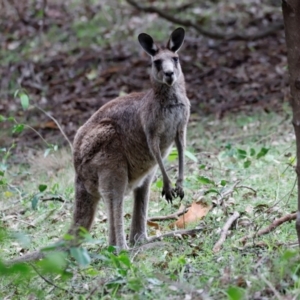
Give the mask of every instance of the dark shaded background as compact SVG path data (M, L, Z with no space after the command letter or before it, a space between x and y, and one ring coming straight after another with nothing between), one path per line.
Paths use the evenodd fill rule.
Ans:
M125 1L28 1L1 1L0 28L1 32L0 75L0 114L6 116L13 115L21 122L28 124L43 135L49 143L66 143L53 120L32 105L29 110L24 112L14 94L17 89L25 90L30 98L30 103L41 107L52 115L61 125L68 137L72 140L77 129L94 112L102 105L113 98L123 94L148 89L150 85L148 73L150 61L140 48L136 40L138 33L145 31L151 34L159 42L166 42L171 31L179 25L167 21L155 13L145 13L134 7ZM203 35L191 26L186 26L187 36L185 44L181 51L180 59L186 79L188 96L192 106L192 112L201 116L213 113L219 119L226 113L245 111L252 112L258 109L268 111L281 111L283 103L289 100L286 49L283 30L275 30L262 39L244 41L225 39L228 34L245 32L255 34L283 21L280 10L274 3L244 1L217 1L201 3L182 1L174 2L144 1L143 5L161 9L180 19L190 20L202 28L213 31L224 32L224 39L213 39ZM7 122L1 122L0 144L11 142L8 136L24 145L37 145L40 139L36 133L31 130L26 130L20 135L9 135L11 124Z

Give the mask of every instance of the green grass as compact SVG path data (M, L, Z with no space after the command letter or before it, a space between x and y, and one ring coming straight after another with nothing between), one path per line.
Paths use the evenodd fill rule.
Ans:
M181 203L188 205L201 196L207 203L214 203L219 193L230 187L239 179L241 187L234 190L230 197L225 198L222 206L215 206L202 221L188 226L202 228L195 237L179 238L169 238L147 250L114 255L106 243L107 229L104 206L101 202L91 235L83 246L85 249L74 250L73 256L65 258L58 254L37 266L42 274L38 275L33 269L12 271L0 280L0 298L26 299L33 295L40 299L71 299L167 299L197 299L201 296L213 299L252 299L256 296L268 299L278 299L274 292L297 300L300 294L299 279L299 258L291 244L296 241L294 222L285 223L268 234L250 239L245 247L237 241L246 234L252 234L269 225L273 220L296 210L295 171L295 144L289 109L285 107L281 115L259 112L252 115L244 113L227 115L221 120L215 120L212 116L203 118L192 115L187 138L188 150L197 157L197 163L187 157L186 162L185 197ZM27 153L27 159L17 164L12 164L13 156L3 163L0 190L1 205L0 209L2 226L9 232L19 232L14 238L2 238L0 257L6 259L17 256L20 251L29 251L51 244L66 232L70 224L74 194L73 179L74 175L69 149L61 149L44 158L42 151L32 157ZM152 187L149 216L167 215L176 211L180 204L177 200L172 207L160 196L160 175ZM219 237L221 228L234 210L240 212L241 216L231 230L220 252L214 254L212 249ZM131 197L125 201L125 214L126 233L130 228ZM169 173L175 182L177 160L168 162ZM57 196L66 199L64 203L55 200L43 202L39 199L41 195L46 197ZM169 231L169 225L172 221L159 222L163 233ZM149 234L156 234L155 230L149 226ZM53 282L47 284L42 276Z

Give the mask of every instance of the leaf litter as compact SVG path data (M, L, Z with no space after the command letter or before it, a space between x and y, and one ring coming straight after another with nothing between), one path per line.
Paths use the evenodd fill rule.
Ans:
M32 126L50 141L57 140L64 142L55 125L44 115L32 108L25 112L19 113L13 98L15 89L22 89L27 92L31 101L46 110L55 117L71 141L79 126L91 116L100 106L121 94L144 90L150 87L148 72L149 58L140 51L135 40L136 33L131 34L130 39L123 38L122 43L113 40L104 45L91 44L84 47L79 46L81 41L72 25L85 14L95 18L99 13L97 6L90 5L89 11L85 6L76 6L73 10L62 4L49 2L45 10L45 16L42 23L38 13L40 7L31 7L27 4L15 3L15 9L22 13L19 17L11 6L3 10L0 25L4 30L0 40L2 45L1 59L8 62L0 65L0 82L1 92L0 115L15 111L22 118L29 120ZM286 67L286 49L283 31L279 31L263 39L249 42L239 41L216 41L200 36L187 27L187 38L180 57L187 84L187 91L192 107L192 112L202 115L212 113L219 117L230 111L263 109L269 112L271 106L273 111L280 110L282 103L287 101L289 97ZM18 139L22 144L37 143L40 141L34 132L27 130ZM62 38L49 43L47 38L53 28L58 28ZM138 17L127 8L128 25L124 24L124 37L130 29L131 21ZM19 51L29 39L38 44L27 51ZM262 21L269 12L263 11L259 17ZM8 56L8 51L14 51ZM13 55L19 57L14 60ZM63 38L65 32L67 37Z

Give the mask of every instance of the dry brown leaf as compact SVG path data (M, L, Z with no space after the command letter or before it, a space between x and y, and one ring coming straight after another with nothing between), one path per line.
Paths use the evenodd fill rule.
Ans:
M33 127L36 129L40 128L43 129L58 129L58 128L55 122L53 121L46 121L48 122L41 123Z
M189 224L196 222L206 216L212 206L202 201L197 201L199 202L193 202L191 206L187 212L183 215L175 222L170 225L171 228L175 226L178 228L184 228Z
M104 78L108 78L112 75L121 71L124 68L121 66L113 66L111 67L110 67L105 70L101 73L100 77Z
M153 227L157 230L161 230L161 226L157 223L152 221L147 221L147 225L151 227Z

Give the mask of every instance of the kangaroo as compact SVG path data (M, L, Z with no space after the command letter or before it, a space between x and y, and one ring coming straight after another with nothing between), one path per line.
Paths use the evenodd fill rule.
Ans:
M78 131L74 140L73 158L75 171L75 206L72 225L68 233L79 239L80 226L89 231L92 225L99 200L103 199L106 205L108 218L108 244L116 246L118 250L128 249L125 237L123 219L123 205L124 197L128 192L133 191L134 199L131 228L129 240L130 244L134 244L139 241L147 240L147 211L150 186L155 173L159 166L163 179L163 185L162 194L171 204L174 197L184 198L184 193L182 185L184 177L184 151L186 136L186 130L189 117L190 104L186 94L184 76L181 69L179 58L177 53L183 44L185 33L184 28L177 28L171 35L165 47L158 47L154 42L151 36L142 32L138 37L139 44L151 58L152 64L150 76L152 87L148 92L134 93L119 97L107 103L94 113L91 117ZM168 154L174 142L178 151L179 166L178 177L174 188L164 168L163 160Z

